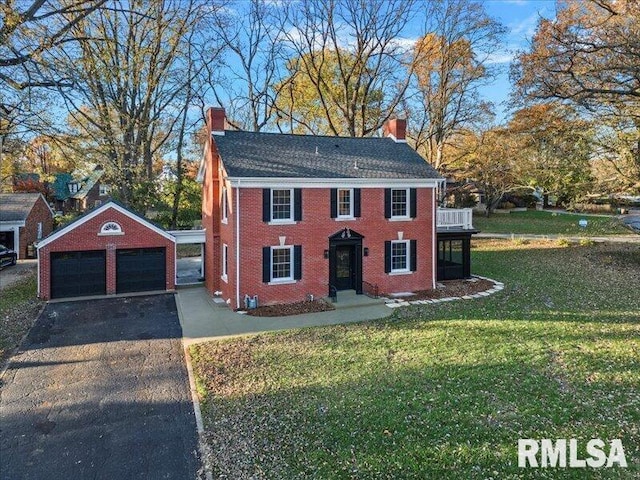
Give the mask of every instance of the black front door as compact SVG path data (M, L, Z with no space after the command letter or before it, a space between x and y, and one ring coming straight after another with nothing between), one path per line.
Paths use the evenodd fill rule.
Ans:
M335 252L335 286L337 290L341 290L354 289L355 272L354 269L355 245L341 245L336 247Z

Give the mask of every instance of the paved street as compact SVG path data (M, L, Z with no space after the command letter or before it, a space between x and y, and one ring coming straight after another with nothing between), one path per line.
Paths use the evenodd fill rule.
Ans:
M196 428L180 337L181 333L173 294L49 304L30 333L26 343L14 358L2 380L0 395L0 479L6 479L195 479L199 465Z

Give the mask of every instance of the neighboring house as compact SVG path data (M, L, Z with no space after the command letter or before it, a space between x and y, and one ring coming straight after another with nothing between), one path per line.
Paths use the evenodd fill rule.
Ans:
M38 296L43 299L154 291L172 291L175 287L175 240L173 236L132 211L112 201L108 202L69 223L38 243L39 275Z
M327 295L330 289L364 291L373 286L386 295L435 288L438 275L437 249L441 247L445 256L458 247L457 238L470 228L449 228L440 245L436 228L436 191L445 180L405 142L405 120L391 120L384 127L385 138L351 138L226 131L224 109L212 108L207 113L207 143L199 174L203 187L203 225L206 231L205 264L205 285L210 294L218 292L234 309L243 308L245 295L258 297L260 304L292 302Z
M12 193L10 194L0 194L0 243L16 251L19 259L22 259L35 256L34 243L48 235L53 230L53 212L41 193Z
M65 173L57 174L53 186L53 192L55 204L55 210L66 214L71 211L82 212L101 205L110 199L110 189L109 185L103 182L104 171L100 166L96 166L89 174L77 172L71 174Z

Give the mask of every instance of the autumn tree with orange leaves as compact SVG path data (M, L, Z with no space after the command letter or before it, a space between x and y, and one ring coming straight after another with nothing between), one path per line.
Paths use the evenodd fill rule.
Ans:
M566 1L559 2L556 20L543 19L539 22L530 50L519 55L512 70L516 96L529 101L542 102L557 100L576 106L584 114L597 118L599 127L596 133L598 150L596 154L597 158L610 162L618 177L609 186L613 189L640 192L640 3L634 0L587 0L582 2Z

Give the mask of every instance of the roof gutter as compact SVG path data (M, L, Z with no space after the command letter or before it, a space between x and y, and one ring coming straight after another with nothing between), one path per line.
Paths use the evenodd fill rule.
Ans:
M303 188L326 188L329 186L341 186L348 185L356 187L371 188L385 188L396 187L403 188L412 187L437 188L442 182L442 178L354 178L350 177L334 178L266 177L235 177L229 176L228 181L233 187L242 188L254 188L282 186L288 188L296 187Z
M240 196L239 198L240 190L240 181L238 181L238 185L236 189L236 244L235 248L236 264L236 309L240 309Z

